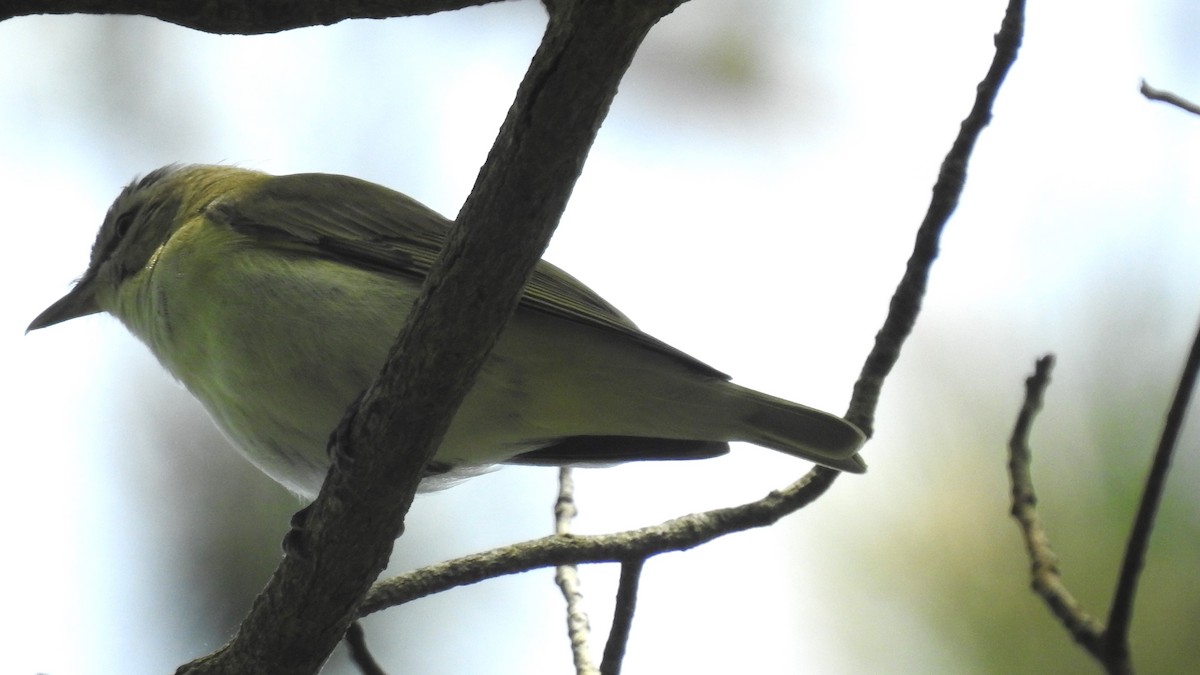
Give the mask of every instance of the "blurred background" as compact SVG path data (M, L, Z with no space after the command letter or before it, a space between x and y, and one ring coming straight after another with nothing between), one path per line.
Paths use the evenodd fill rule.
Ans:
M1035 357L1054 351L1060 361L1033 437L1041 509L1071 588L1092 612L1103 616L1152 448L1200 312L1200 120L1138 95L1139 78L1200 100L1200 8L1184 0L1030 3L1026 43L975 155L962 204L948 228L921 321L884 390L865 477L844 477L824 499L775 526L648 562L625 672L1091 673L1097 670L1030 592L1025 551L1007 509L1006 444ZM400 189L452 217L468 193L545 24L540 4L525 0L421 18L356 22L258 37L209 36L143 17L29 17L0 22L0 218L7 225L0 338L8 454L0 508L8 514L0 589L0 673L163 673L226 642L276 564L288 517L301 504L239 459L193 400L113 318L91 317L23 336L25 326L84 270L92 240L110 201L133 176L171 162L226 162L276 173L319 171L352 174ZM1005 3L700 1L687 3L653 31L623 85L547 257L592 286L649 331L754 388L841 412L908 255L938 168L988 64ZM368 639L390 673L570 673L562 604L549 569L452 591L368 619ZM606 532L757 498L803 474L807 464L744 445L718 461L577 471L580 532ZM1182 673L1200 662L1200 521L1198 436L1191 424L1169 484L1136 609L1132 648L1142 673ZM555 471L507 467L418 500L393 557L393 572L551 532ZM598 565L581 570L598 651L607 632L617 569ZM326 672L352 673L340 648Z

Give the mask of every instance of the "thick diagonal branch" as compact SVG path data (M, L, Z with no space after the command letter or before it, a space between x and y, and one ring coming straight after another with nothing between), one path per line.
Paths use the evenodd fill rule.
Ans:
M373 581L386 564L425 466L513 309L562 212L622 76L649 27L678 4L676 0L560 0L554 3L547 31L472 192L377 380L335 432L331 450L334 465L319 495L289 539L292 546L229 646L180 670L193 673L239 672L314 673L342 638Z

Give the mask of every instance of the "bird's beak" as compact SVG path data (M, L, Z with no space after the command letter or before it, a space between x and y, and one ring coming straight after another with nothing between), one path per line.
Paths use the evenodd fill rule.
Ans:
M97 304L94 291L94 283L95 275L86 275L76 284L73 289L38 315L27 328L27 332L51 326L72 319L100 312L101 308Z

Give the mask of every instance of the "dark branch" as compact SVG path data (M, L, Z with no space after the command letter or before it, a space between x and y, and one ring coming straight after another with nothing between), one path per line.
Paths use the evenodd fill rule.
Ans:
M1183 110L1193 114L1200 115L1200 105L1187 100L1171 92L1154 88L1143 80L1140 86L1140 91L1147 99L1151 100L1164 102L1175 106Z
M292 534L293 553L287 554L229 646L180 670L187 672L244 672L311 673L317 670L360 612L359 604L386 563L427 462L513 309L563 210L593 140L638 45L655 22L675 7L679 0L564 0L556 2L544 37L470 196L376 382L340 424L331 444L333 467L299 531Z
M1105 636L1109 658L1128 660L1128 637L1137 585L1155 520L1186 413L1200 370L1200 330L1195 337L1169 410L1126 549L1112 604L1110 608Z
M427 14L491 3L497 0L211 0L204 2L181 2L177 0L0 0L0 21L20 16L43 14L113 14L146 16L205 32L219 34L254 34L271 33L309 26L330 25L349 19L374 19Z
M363 675L386 675L385 671L380 667L371 654L367 645L364 631L359 622L355 621L350 625L345 638L352 662Z
M644 563L644 559L637 559L622 564L612 624L601 662L600 675L619 675L632 626L637 600L638 588Z
M1031 561L1034 591L1041 595L1053 613L1076 640L1103 665L1108 673L1133 673L1129 636L1137 588L1156 517L1187 410L1200 373L1200 332L1198 328L1167 416L1125 551L1106 625L1089 615L1071 594L1062 581L1057 562L1036 510L1036 501L1030 469L1031 457L1028 440L1032 420L1041 406L1053 361L1050 355L1039 360L1034 375L1027 380L1027 394L1010 443L1010 474L1012 482L1012 513L1020 525ZM1200 107L1172 94L1151 87L1143 81L1140 91L1149 99L1167 102L1200 115Z

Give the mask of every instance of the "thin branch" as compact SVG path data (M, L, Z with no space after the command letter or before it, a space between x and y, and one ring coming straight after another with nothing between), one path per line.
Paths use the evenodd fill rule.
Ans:
M1129 634L1137 587L1157 512L1191 397L1200 373L1200 329L1197 330L1167 417L1125 552L1106 626L1087 613L1062 582L1057 560L1036 510L1036 501L1030 469L1031 455L1028 441L1033 418L1041 407L1053 362L1049 355L1038 360L1034 375L1027 380L1025 401L1017 420L1010 444L1010 474L1012 482L1012 514L1020 525L1031 561L1033 587L1072 636L1111 673L1133 673Z
M650 557L662 552L687 550L730 533L769 525L816 500L829 488L838 472L827 470L812 472L794 484L752 503L680 517L657 525L621 533L597 535L550 536L462 557L409 572L376 584L360 608L361 616L443 591L497 577L556 565L607 562L619 562Z
M1031 454L1029 440L1033 420L1042 407L1044 392L1049 383L1054 361L1053 356L1047 355L1037 360L1034 374L1026 380L1026 395L1009 443L1010 451L1009 471L1012 485L1012 502L1011 513L1019 524L1031 562L1032 587L1043 599L1054 614L1078 642L1091 652L1096 654L1102 637L1103 627L1098 620L1088 614L1063 583L1058 565L1058 561L1036 509L1037 501L1031 474Z
M589 644L590 624L587 613L583 606L583 596L580 586L577 566L573 564L557 566L555 578L566 602L566 613L568 632L576 674L581 675L598 675L598 671L592 663ZM574 486L571 467L562 467L559 471L559 493L555 507L555 535L560 536L569 536L571 527L571 523L577 512L574 497Z
M1156 517L1188 407L1200 373L1200 332L1198 328L1185 364L1158 444L1123 558L1106 625L1088 614L1063 584L1055 556L1036 511L1036 501L1030 469L1031 460L1028 439L1032 419L1041 406L1053 361L1049 355L1038 361L1034 375L1027 380L1027 394L1010 443L1010 475L1012 479L1012 514L1019 522L1032 563L1033 587L1076 640L1083 646L1111 673L1133 673L1129 636L1138 584ZM1171 93L1155 89L1143 81L1140 92L1148 99L1166 102L1194 114L1200 114L1200 107Z
M941 166L926 215L917 233L915 245L904 275L891 300L888 314L855 386L847 418L870 436L873 432L874 415L884 380L899 358L901 348L914 327L927 286L930 271L937 255L941 233L958 204L965 182L968 163L978 137L991 119L991 111L1006 74L1016 59L1022 41L1025 0L1010 0L1000 30L995 37L996 52L986 75L977 87L977 95L971 110L961 125L959 133Z
M543 538L464 557L423 568L376 584L359 610L362 616L424 596L499 576L570 563L621 562L644 559L666 551L686 550L733 532L770 525L821 497L840 473L819 466L798 481L753 503L681 517L658 525L622 533L603 535ZM996 40L997 54L979 87L977 99L941 169L929 211L919 231L913 256L892 300L889 312L856 386L848 417L866 430L870 430L882 383L894 364L918 314L931 265L936 255L938 238L962 190L966 164L975 141L990 117L990 108L1021 43L1024 1L1011 0Z
M351 660L363 675L386 675L385 671L380 667L371 654L365 639L365 634L360 622L356 621L349 626L345 639Z
M574 493L573 470L569 465L559 468L559 489L555 505L555 534L562 535L570 534L573 520L578 514Z
M623 563L615 602L613 622L605 648L600 669L601 675L619 675L622 666L626 648L631 631L637 600L638 590L644 559L640 558Z
M200 31L217 34L256 34L271 33L309 26L330 25L349 19L375 19L428 14L491 3L498 0L307 0L300 2L289 0L208 0L204 2L180 2L176 0L0 0L0 21L20 16L40 14L114 14L147 16Z
M1126 549L1109 615L1105 637L1111 657L1128 657L1128 635L1138 580L1142 569L1149 540L1187 410L1200 370L1200 329L1193 342L1167 416Z
M1140 86L1140 91L1147 99L1151 100L1164 102L1177 107L1185 111L1196 115L1200 115L1200 105L1192 102L1166 90L1161 90L1152 87L1143 79Z
M590 624L588 616L583 606L583 595L581 590L577 567L573 565L561 565L556 568L555 579L566 602L566 613L568 634L575 671L579 675L598 675L598 671L591 659L589 642L590 634Z

